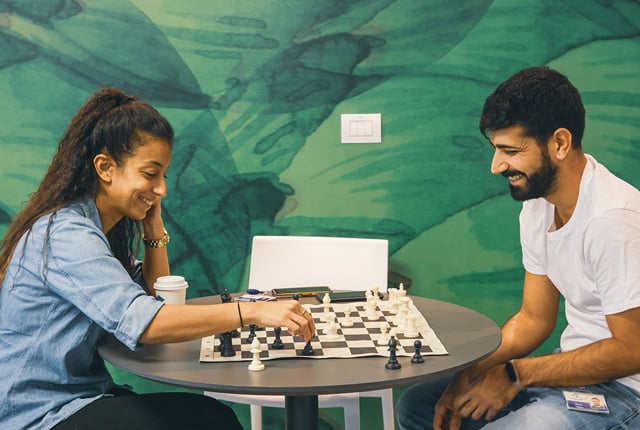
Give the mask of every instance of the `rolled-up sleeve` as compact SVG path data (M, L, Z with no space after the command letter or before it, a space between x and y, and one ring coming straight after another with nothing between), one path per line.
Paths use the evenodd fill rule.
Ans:
M98 227L87 218L78 217L63 220L54 224L50 232L48 242L44 249L43 270L46 275L46 286L79 309L86 316L107 331L113 334L130 349L139 348L139 338L164 303L148 295L140 285L134 281L121 264L112 254L108 241Z

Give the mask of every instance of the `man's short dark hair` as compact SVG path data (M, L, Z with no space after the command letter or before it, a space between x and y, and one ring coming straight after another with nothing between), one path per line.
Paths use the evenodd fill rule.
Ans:
M522 126L526 135L535 138L539 144L545 144L557 128L567 128L572 135L572 146L577 149L581 148L585 124L585 111L579 92L571 83L565 75L547 67L532 67L518 72L498 86L494 92L486 99L479 124L480 131L486 138L490 132L518 125Z

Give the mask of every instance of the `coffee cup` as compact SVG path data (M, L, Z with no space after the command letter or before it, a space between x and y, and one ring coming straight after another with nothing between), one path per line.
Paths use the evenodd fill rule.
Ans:
M183 276L171 275L167 276L158 277L154 284L154 288L156 292L156 298L163 301L168 304L185 304L186 294L186 289L189 287Z

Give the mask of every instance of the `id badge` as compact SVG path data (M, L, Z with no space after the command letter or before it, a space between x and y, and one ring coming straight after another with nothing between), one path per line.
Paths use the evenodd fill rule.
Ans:
M575 410L587 412L609 414L609 410L604 395L590 393L588 392L563 391L566 403L566 407L571 410Z

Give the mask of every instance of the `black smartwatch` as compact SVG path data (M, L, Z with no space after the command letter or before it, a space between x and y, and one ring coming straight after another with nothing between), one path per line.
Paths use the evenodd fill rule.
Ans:
M517 373L513 360L511 360L505 363L505 370L509 379L513 385L520 389L524 389L524 385L521 382Z

